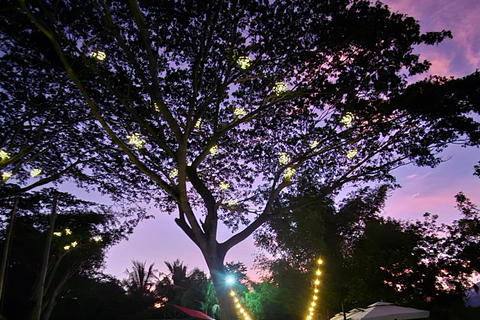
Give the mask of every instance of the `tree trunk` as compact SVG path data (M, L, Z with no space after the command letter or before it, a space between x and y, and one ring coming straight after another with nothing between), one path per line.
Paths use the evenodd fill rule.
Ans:
M227 274L225 273L223 257L219 257L216 255L209 255L206 259L212 279L218 301L220 308L221 316L221 320L236 320L237 318L236 313L233 302L229 294L230 290L226 282L226 278Z
M35 305L31 315L31 320L40 320L42 309L44 292L45 282L46 277L51 245L54 230L54 226L56 215L56 210L58 198L58 193L55 193L52 209L50 217L50 226L46 237L46 241L43 254L43 258L40 272L38 278L39 280L36 288L35 289Z
M13 229L15 216L18 203L19 199L17 197L15 200L13 209L11 215L10 223L8 227L8 231L7 236L5 243L4 249L3 256L0 269L0 315L2 315L4 302L5 294L4 286L6 279L8 263L10 251L11 243L13 236Z

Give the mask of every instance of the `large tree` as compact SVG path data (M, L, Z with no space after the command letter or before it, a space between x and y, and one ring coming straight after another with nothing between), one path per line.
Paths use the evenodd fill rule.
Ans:
M413 18L389 11L387 7L361 0L253 1L182 1L160 2L133 0L127 1L49 1L21 0L17 19L31 19L26 33L38 34L38 29L49 40L67 74L83 96L88 109L79 104L71 108L91 113L124 157L113 157L103 154L106 172L112 174L108 181L146 177L149 181L139 179L137 189L157 190L157 204L168 210L178 209L177 224L200 249L212 275L224 320L233 318L234 311L224 284L224 257L231 248L249 236L272 215L272 207L288 193L293 194L309 185L315 186L323 196L337 192L345 184L389 180L391 169L408 162L433 166L439 162L435 154L449 143L463 140L466 144L478 142L478 123L469 116L478 111L480 75L476 73L462 79L446 79L434 77L407 86L408 77L427 71L430 64L412 53L412 46L420 44L435 44L450 36L448 31L423 33ZM217 236L220 221L236 232L228 239L219 243Z

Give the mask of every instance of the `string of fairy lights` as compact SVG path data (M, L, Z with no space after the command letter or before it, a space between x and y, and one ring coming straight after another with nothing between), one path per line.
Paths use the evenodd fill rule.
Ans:
M233 301L235 307L237 311L237 313L239 313L244 320L251 320L251 318L244 305L243 306L240 300L237 296L235 292L236 291L231 290L230 293L230 295Z
M317 269L315 273L315 279L313 283L314 284L313 291L312 299L309 305L308 311L305 320L312 320L314 317L317 304L320 283L320 277L322 273L320 269L320 265L324 264L323 263L323 261L320 257L317 261L317 263L319 266Z

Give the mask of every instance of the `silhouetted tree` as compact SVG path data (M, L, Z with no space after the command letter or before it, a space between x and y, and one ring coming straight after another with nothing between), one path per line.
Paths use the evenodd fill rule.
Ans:
M157 191L157 204L170 211L178 209L177 224L200 249L207 263L221 306L223 320L234 319L234 310L224 283L224 260L226 253L274 215L271 208L287 194L298 194L307 185L315 185L323 197L335 193L346 184L391 180L390 170L407 162L435 166L439 160L434 155L449 143L462 140L467 144L478 144L478 124L471 114L478 112L480 75L475 73L462 79L430 78L407 86L407 77L427 71L430 64L411 52L414 45L435 44L452 35L448 31L423 33L414 18L391 12L383 4L360 0L308 1L212 1L207 4L199 1L156 2L148 1L67 1L40 4L34 0L10 1L3 15L9 29L18 21L26 28L15 37L22 40L14 45L27 47L31 55L53 54L82 95L84 103L71 107L92 114L122 156L98 155L104 158L94 170L109 173L97 179L106 186L117 185L123 180L139 184L130 192ZM222 243L217 240L218 226L222 221L236 233ZM52 43L34 48L28 40L40 32ZM4 52L12 55L13 45Z
M146 309L149 307L153 307L155 299L154 288L158 278L155 274L158 271L154 269L154 263L150 264L147 269L146 262L143 262L132 260L132 270L127 270L125 271L128 276L123 282L128 294L136 301L138 305L137 307L139 311Z

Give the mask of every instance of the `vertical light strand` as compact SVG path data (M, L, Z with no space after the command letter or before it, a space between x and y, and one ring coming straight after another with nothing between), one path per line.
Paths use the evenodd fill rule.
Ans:
M315 313L316 308L318 304L319 295L320 277L322 273L319 266L323 264L323 261L320 257L317 261L318 267L317 265L317 269L315 272L314 288L311 303L310 301L309 307L305 320L313 320Z
M246 310L245 306L242 305L239 298L237 297L235 292L232 289L230 292L230 295L232 299L237 312L242 316L244 320L252 320L252 319Z

